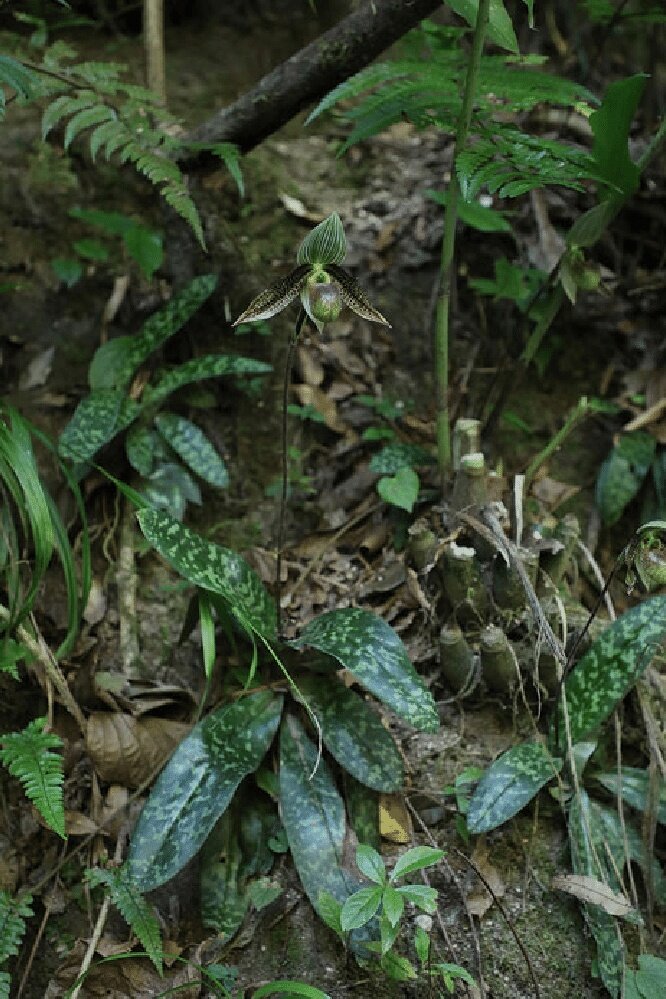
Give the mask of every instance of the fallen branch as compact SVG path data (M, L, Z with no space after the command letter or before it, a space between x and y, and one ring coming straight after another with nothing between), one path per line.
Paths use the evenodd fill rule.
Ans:
M307 106L320 99L333 88L360 70L417 24L441 6L440 0L371 0L317 39L271 71L253 88L228 107L219 111L188 134L185 141L205 143L233 142L245 153L255 147ZM179 154L180 166L185 170L215 168L220 162L206 151Z

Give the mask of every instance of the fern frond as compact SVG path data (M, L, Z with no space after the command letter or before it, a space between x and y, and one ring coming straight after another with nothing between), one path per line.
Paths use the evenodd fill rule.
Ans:
M6 86L14 90L19 97L25 100L29 100L41 92L41 80L37 73L9 55L0 55L0 118L4 112L6 96L1 87Z
M171 184L163 188L161 193L167 203L189 224L196 236L201 246L205 249L205 240L200 217L193 201L186 189L184 180L181 184Z
M143 946L147 954L161 976L163 969L163 952L158 921L148 903L131 879L126 867L116 869L96 868L86 870L86 878L92 886L102 885L106 888L112 901Z
M241 153L237 145L226 142L211 145L206 147L212 154L220 158L225 165L236 185L241 198L244 198L244 182L240 163L241 157Z
M31 907L32 898L29 894L14 898L6 890L0 890L0 964L1 966L9 957L17 955L26 929L25 920L33 915Z
M90 148L91 156L94 161L99 151L104 145L115 137L122 129L122 125L119 124L116 112L112 110L112 116L106 121L94 128L90 136Z
M79 133L84 130L115 118L115 111L111 108L105 105L96 105L96 106L85 108L74 115L69 121L66 127L64 137L64 147L66 151Z
M42 117L42 139L46 139L51 130L67 115L72 115L83 109L93 107L99 100L96 94L90 90L80 92L78 96L62 95L52 102L45 110Z
M0 971L0 999L11 999L11 976L6 972Z
M50 750L62 748L62 741L57 735L44 731L46 719L42 718L30 722L23 731L0 736L0 760L7 768L11 774L19 779L28 798L32 801L49 827L61 837L66 839L63 796L63 765L62 756Z

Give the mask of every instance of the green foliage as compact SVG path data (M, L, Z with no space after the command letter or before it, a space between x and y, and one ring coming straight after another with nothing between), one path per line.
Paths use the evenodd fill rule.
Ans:
M23 731L0 736L0 760L7 768L11 774L19 779L27 796L39 811L48 826L62 838L66 838L63 796L63 767L62 756L51 751L62 748L62 741L57 735L45 731L46 718L38 718L29 723Z
M162 197L192 228L203 247L204 237L200 217L175 159L180 151L205 149L225 163L242 197L243 191L239 149L231 143L205 144L190 144L178 138L179 122L163 107L153 92L122 79L127 67L113 62L74 62L77 52L69 45L60 41L44 48L39 66L28 65L19 59L3 55L0 59L0 118L4 113L6 97L3 85L14 89L22 102L48 99L42 118L42 140L46 139L53 130L64 125L63 140L65 149L86 133L92 160L103 153L107 161L114 157L120 165L128 163L158 189ZM135 251L147 264L148 255L155 256L145 243L139 247L142 236L135 230L129 241ZM45 33L40 39L44 45L47 40Z
M601 466L596 483L596 500L603 522L610 527L618 521L625 508L637 494L651 469L656 453L656 438L645 432L637 431L632 433L623 434Z
M444 851L432 847L421 846L410 849L398 859L391 873L387 872L381 855L369 845L363 844L356 849L356 865L371 884L352 893L342 903L331 894L322 892L319 901L320 911L328 925L340 936L365 928L376 934L377 927L381 938L365 943L366 949L379 955L381 967L390 978L399 981L408 981L418 978L417 973L410 961L398 953L395 948L407 902L429 914L437 910L437 890L424 884L399 883L409 875L437 864L444 856ZM431 977L433 970L445 983L459 977L474 985L474 980L465 970L455 965L436 964L430 961L430 940L423 930L417 928L414 941L417 954L424 970Z
M577 664L564 683L563 697L566 701L570 739L574 744L595 733L646 669L666 635L666 596L655 596L629 610L609 626ZM561 745L566 730L563 709L560 704L554 732L558 731L558 743Z
M638 970L627 970L624 982L624 999L650 999L654 996L663 995L666 991L666 961L656 956L643 954L638 957Z
M384 476L377 483L377 490L381 498L389 504L411 513L418 497L420 486L419 477L413 469L408 467L403 467L392 476Z
M25 920L32 916L32 897L28 894L13 898L6 890L0 890L0 999L10 999L11 991L11 979L9 974L1 968L11 956L17 955L26 930Z
M120 237L127 253L137 264L147 280L151 279L154 273L161 265L163 257L162 235L147 228L137 221L119 212L107 212L89 209L74 208L69 211L70 216L100 230L108 237ZM83 257L87 255L81 248L82 240L73 246ZM107 256L109 252L105 244L99 244Z
M146 953L159 973L162 974L164 959L158 921L153 911L127 873L127 867L114 869L96 868L86 870L86 879L91 886L103 886L108 892L112 902L116 906L134 934L138 937Z
M0 542L0 569L8 601L7 614L0 619L0 630L7 636L21 624L32 611L45 573L55 551L61 563L66 589L68 617L67 633L56 653L56 657L67 654L72 648L77 637L82 609L86 602L90 583L90 551L83 501L77 485L64 465L58 462L83 522L82 540L81 581L77 578L74 556L66 529L56 504L42 484L33 449L33 438L49 450L54 451L48 438L25 420L10 406L0 408L0 495L3 501L0 511L2 538ZM26 543L33 548L29 580L22 570L22 549Z
M553 756L542 743L532 742L512 747L499 757L484 773L470 802L467 814L467 826L471 833L482 833L492 830L510 819L532 800L541 788L556 776L562 768L563 760Z
M196 725L179 746L162 772L134 830L127 862L128 875L140 891L148 891L164 883L172 877L198 852L217 821L227 808L241 780L258 768L276 731L283 701L267 690L240 699L217 710Z
M619 791L624 801L632 807L642 812L648 811L648 805L650 790L650 779L648 771L639 768L623 766L619 775L616 771L595 774L595 778L608 790L616 796ZM656 815L657 821L666 826L666 788L658 778L658 783L661 783Z
M188 502L201 503L200 489L188 469L211 485L224 488L229 480L226 465L206 436L197 426L179 415L157 411L163 402L176 390L201 379L227 375L263 374L271 368L263 362L232 355L208 355L186 362L171 370L158 372L153 383L145 386L140 401L129 395L130 384L140 366L187 322L214 290L217 279L212 275L204 275L195 279L160 310L148 319L139 333L110 340L95 351L89 370L90 394L81 401L61 435L59 447L61 455L77 462L88 462L120 432L129 430L124 446L130 464L142 477L139 487L148 504L181 519ZM98 224L105 224L110 231L132 232L125 227L125 217L117 214L88 213L86 217Z
M439 719L432 696L413 667L399 638L386 622L360 607L327 612L311 621L302 631L299 637L290 643L295 648L310 646L337 659L340 665L345 668L369 691L413 727L425 731L436 731L439 726Z

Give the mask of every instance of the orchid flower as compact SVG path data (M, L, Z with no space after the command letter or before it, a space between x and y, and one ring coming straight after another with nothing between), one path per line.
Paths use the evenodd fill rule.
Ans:
M334 212L309 233L302 242L297 255L297 267L286 276L259 294L232 325L268 319L282 311L300 294L303 308L320 333L325 323L336 320L345 305L362 318L390 327L388 321L371 304L354 278L339 265L346 253L346 240L340 217Z

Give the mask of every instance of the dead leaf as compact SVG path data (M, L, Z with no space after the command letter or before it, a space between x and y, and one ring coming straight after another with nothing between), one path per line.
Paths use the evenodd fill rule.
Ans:
M86 737L86 747L100 779L108 783L117 783L134 788L138 787L156 771L190 730L190 725L157 717L136 718L128 714L107 712L95 712L89 716Z
M279 192L279 198L286 210L297 218L304 221L315 223L319 223L322 218L321 213L308 209L301 200L283 192Z
M100 830L96 822L95 822L82 812L74 810L65 810L65 817L66 831L68 835L79 836L83 836L92 835L98 832L108 834L108 830Z
M324 392L315 386L302 384L293 388L302 406L312 405L321 415L327 427L336 433L350 436L353 432L339 416L335 402Z
M489 860L487 848L483 843L478 843L471 858L473 863L487 883L488 888L480 879L467 896L466 903L471 914L481 918L492 906L495 898L501 898L505 893L505 885L498 871Z
M85 609L83 613L84 620L91 626L98 624L104 617L107 607L106 595L103 581L98 577L94 577L91 583L89 594Z
M382 838L397 844L405 844L411 841L411 819L403 798L401 795L380 794L379 805L379 812L380 834Z
M55 347L51 346L37 355L32 359L24 370L19 378L18 386L21 391L27 391L45 384L51 371L55 351Z
M298 362L302 380L307 384L317 387L321 386L324 380L325 375L324 368L315 352L310 348L306 346L300 346L298 349Z
M629 900L623 893L614 891L602 881L591 876L574 874L558 875L553 878L551 883L552 889L564 891L581 901L590 903L598 906L611 916L625 917L635 910Z

